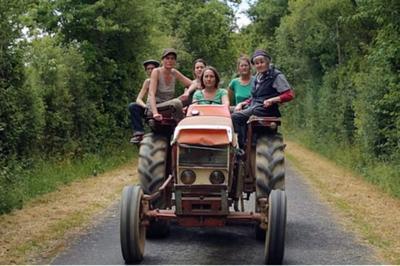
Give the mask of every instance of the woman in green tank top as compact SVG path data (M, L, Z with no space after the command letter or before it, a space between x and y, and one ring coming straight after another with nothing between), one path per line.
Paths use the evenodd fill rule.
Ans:
M251 73L251 66L250 59L247 57L243 56L238 59L237 66L237 70L239 77L232 80L231 81L228 87L229 98L232 105L236 105L241 102L242 102L250 97L252 86L254 82L254 78Z
M208 65L203 71L201 77L200 81L201 81L202 90L197 90L193 97L193 102L199 104L221 104L225 105L229 107L229 101L227 91L223 89L218 88L220 80L219 74L215 68Z

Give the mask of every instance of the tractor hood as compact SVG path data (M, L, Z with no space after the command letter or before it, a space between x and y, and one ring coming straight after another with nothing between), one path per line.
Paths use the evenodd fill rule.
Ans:
M184 144L188 144L209 145L207 146L230 144L237 145L234 137L234 132L232 122L230 117L213 116L203 115L198 116L190 116L185 118L179 123L175 129L172 144L177 143Z

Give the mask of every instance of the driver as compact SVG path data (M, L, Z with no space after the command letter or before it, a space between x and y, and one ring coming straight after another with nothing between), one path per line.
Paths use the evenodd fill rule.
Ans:
M251 63L256 67L256 79L252 87L250 98L237 104L235 108L235 112L232 115L232 120L236 133L238 133L238 137L239 147L243 149L246 138L247 126L247 121L251 115L259 116L280 117L281 115L279 111L278 104L292 100L294 97L294 93L290 85L283 74L271 64L271 56L263 50L256 50L252 56ZM249 108L244 109L245 105Z
M201 90L196 91L193 96L193 103L202 104L221 104L227 106L229 109L229 100L227 91L224 89L218 88L220 80L220 76L215 68L211 66L204 67L204 69L200 77Z

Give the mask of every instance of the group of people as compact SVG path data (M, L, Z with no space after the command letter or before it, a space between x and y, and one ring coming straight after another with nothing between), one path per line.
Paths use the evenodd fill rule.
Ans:
M256 50L250 58L243 56L238 59L237 66L238 76L229 83L227 90L219 88L220 78L218 71L213 66L208 66L204 60L200 59L195 60L193 67L194 80L189 79L175 68L177 57L176 49L169 48L162 51L161 64L156 60L147 60L143 64L148 77L144 82L135 102L128 105L131 116L131 123L133 131L132 143L139 143L142 139L144 134L143 119L144 113L158 121L163 120L163 107L173 107L172 117L178 121L184 117L183 109L192 103L201 104L221 104L229 107L232 103L232 120L235 131L238 135L239 148L243 148L246 139L247 121L251 115L280 117L279 104L293 99L294 95L293 90L283 74L271 64L271 56L263 50ZM185 88L184 94L175 99L175 86L177 79ZM252 64L255 68L256 74L252 75ZM147 93L147 103L143 100Z

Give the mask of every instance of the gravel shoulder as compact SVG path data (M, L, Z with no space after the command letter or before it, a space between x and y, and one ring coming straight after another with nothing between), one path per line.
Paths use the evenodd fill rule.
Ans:
M67 247L69 242L92 227L96 220L100 220L102 213L118 199L124 185L138 182L135 169L136 161L133 161L117 169L95 177L90 177L62 187L57 191L43 196L29 203L21 210L14 211L10 214L0 216L0 264L48 264L54 256ZM389 264L400 264L400 200L389 196L351 172L343 169L337 165L293 142L287 141L286 155L291 164L306 177L316 195L331 205L339 222L349 231L356 232L361 242L366 243L374 248L381 259Z

